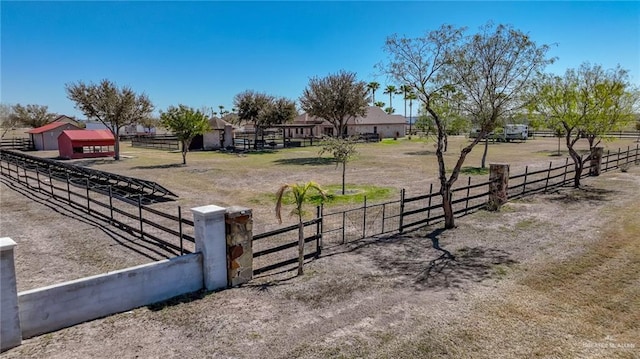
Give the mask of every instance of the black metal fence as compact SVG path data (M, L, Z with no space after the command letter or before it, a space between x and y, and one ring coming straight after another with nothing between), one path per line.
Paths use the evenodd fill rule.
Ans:
M135 136L131 138L131 143L132 147L136 147L149 148L163 150L179 150L180 146L179 142L176 136L172 135L156 135L154 136Z
M143 205L142 194L137 197L137 201L133 206L130 202L115 201L114 191L111 185L105 185L97 191L89 185L79 186L71 181L69 176L65 177L55 176L51 168L38 166L27 166L23 163L5 161L4 156L0 162L0 175L14 181L30 190L46 194L60 206L72 206L77 209L81 209L88 215L104 220L113 225L128 232L138 239L153 245L166 252L167 256L181 255L195 251L194 224L192 219L185 218L179 205L175 214L171 214Z
M16 138L4 139L4 138L0 140L0 149L7 149L27 151L34 150L35 148L33 141L29 138Z

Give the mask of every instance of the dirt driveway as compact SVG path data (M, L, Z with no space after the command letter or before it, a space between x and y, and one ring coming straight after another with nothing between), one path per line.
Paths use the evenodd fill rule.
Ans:
M498 213L481 211L458 220L459 229L446 231L430 228L384 238L374 238L327 249L321 258L307 265L304 276L276 280L272 277L259 277L246 286L214 293L204 293L103 318L24 341L23 345L2 354L7 358L390 358L494 358L551 357L636 358L640 356L640 281L638 244L640 209L640 167L634 165L627 174L617 171L585 180L584 190L562 189L509 203ZM585 301L599 294L581 291L592 279L609 273L616 276L602 279L606 289L616 287L616 292L585 307L571 301L580 294ZM596 254L579 269L570 266ZM434 244L449 252L453 258L434 248ZM602 306L602 317L591 312ZM607 252L595 252L603 246L609 248ZM606 318L617 318L611 324ZM629 238L626 243L616 238ZM566 280L557 273L566 273Z

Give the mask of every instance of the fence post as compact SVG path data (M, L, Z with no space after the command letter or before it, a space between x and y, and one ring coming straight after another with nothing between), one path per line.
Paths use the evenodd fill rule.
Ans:
M67 169L66 171L66 181L67 187L68 199L68 203L71 204L71 199L70 182L69 173Z
M233 206L227 209L225 213L225 229L226 243L227 265L227 286L237 286L249 282L253 277L253 255L252 246L253 232L252 228L253 224L252 214L252 210L244 207Z
M51 194L52 197L55 198L53 184L52 184L51 167L49 167L48 170L49 182Z
M637 144L636 146L636 150L634 162L637 163L638 163L638 157L640 150L640 144Z
M427 216L426 225L429 225L430 215L432 201L433 193L433 183L430 183L429 195L427 209Z
M545 183L544 192L547 192L549 179L550 178L550 174L552 166L552 161L550 161L549 168L548 167L547 177Z
M364 197L363 217L363 228L362 239L366 238L366 221L367 207L367 203L366 194Z
M19 313L18 299L14 255L14 250L16 243L10 238L0 238L0 313L2 313L0 320L0 353L11 348L21 345L22 339L22 334Z
M604 149L603 147L594 147L591 151L590 163L589 174L591 176L598 176L602 173L601 172L602 157Z
M526 191L527 178L528 172L528 166L525 166L525 171L523 185L522 195L524 195Z
M344 210L342 213L342 244L345 244L346 240L346 213Z
M140 229L140 238L142 239L144 238L143 225L142 205L142 194L138 194L138 210Z
M401 191L400 209L399 226L399 230L398 228L399 233L403 233L403 223L404 217L403 219L404 213L404 209L405 203L404 205L405 197L405 190L404 187Z
M206 206L192 208L194 219L195 241L195 248L196 252L201 252L202 256L203 274L204 287L208 290L212 290L221 289L227 287L228 280L227 271L227 261L225 227L225 213L226 209L215 205L208 205Z
M39 166L36 165L36 179L38 187L38 191L41 191L41 185L39 175ZM26 177L26 169L25 172L25 176L28 181L28 177Z
M616 163L616 167L619 167L620 153L620 148L618 148L617 155Z
M89 186L89 180L87 177L85 182L86 186L86 190L87 206L87 210L90 215L91 212L90 207L90 203Z
M564 169L564 173L563 178L562 185L563 187L566 181L566 178L568 170L568 158L566 158L565 163Z
M609 168L610 156L610 152L611 151L607 150L607 156L606 154L607 160L606 165L604 171L606 172Z
M180 250L180 255L184 255L183 240L183 232L182 219L181 206L178 206L178 220L179 230Z
M499 210L502 205L508 201L508 191L509 169L509 164L490 164L489 193L489 198L487 206L489 210Z
M319 220L316 225L316 257L317 259L321 255L322 243L322 204L319 206L317 206L317 214L316 216Z
M472 177L468 176L468 180L466 197L465 206L465 216L468 212L468 208L470 191L471 182L471 178Z
M382 220L381 233L385 233L384 228L385 224L386 208L386 203L383 203L382 206Z

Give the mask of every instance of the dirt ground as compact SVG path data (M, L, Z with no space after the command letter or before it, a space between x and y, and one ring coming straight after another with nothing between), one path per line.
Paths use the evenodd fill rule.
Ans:
M257 277L249 285L213 293L204 293L99 319L24 341L23 345L2 354L7 358L115 358L201 357L220 358L508 358L537 357L632 358L640 357L640 275L638 247L640 207L640 167L634 165L626 174L616 170L597 178L586 179L582 191L565 188L511 202L498 213L481 211L457 220L458 229L447 231L429 227L409 233L382 238L373 238L327 249L321 258L306 264L304 276L276 280L269 276ZM8 222L14 228L10 233L27 232L16 250L65 257L47 242L28 243L28 238L41 238L27 222L14 227L19 217L52 223L63 217L94 236L96 227L82 228L83 220L46 210L46 203L20 204L21 194L2 184L2 236L6 236ZM555 300L564 295L583 294L571 284L583 279L589 288L585 269L565 268L581 258L591 258L600 246L609 250L587 262L598 263L591 276L623 272L625 276L602 279L617 291L609 296L621 301L589 303L586 310L578 303ZM122 249L123 265L148 260L146 256L130 256L111 239L106 240L116 259ZM40 272L31 272L34 277L52 275L43 264ZM303 172L281 174L287 182ZM557 288L539 289L541 281ZM363 179L355 174L367 171L357 168L350 175ZM604 311L600 316L592 314L595 307ZM566 280L553 275L568 272ZM597 295L587 291L584 301ZM23 205L24 216L14 215ZM623 243L616 242L617 237L629 239ZM56 234L55 226L45 232ZM77 246L86 246L86 241L78 241ZM87 264L101 261L87 258ZM34 263L17 263L18 267Z

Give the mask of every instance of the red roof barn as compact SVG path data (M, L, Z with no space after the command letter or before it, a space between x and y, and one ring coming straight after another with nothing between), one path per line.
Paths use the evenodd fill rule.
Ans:
M108 130L65 130L58 138L59 153L61 158L71 159L99 157L110 157L115 156L114 148L115 144L115 139L112 133Z
M29 134L36 150L58 150L58 136L65 130L79 130L80 128L72 124L64 122L53 122L48 124L28 131Z

